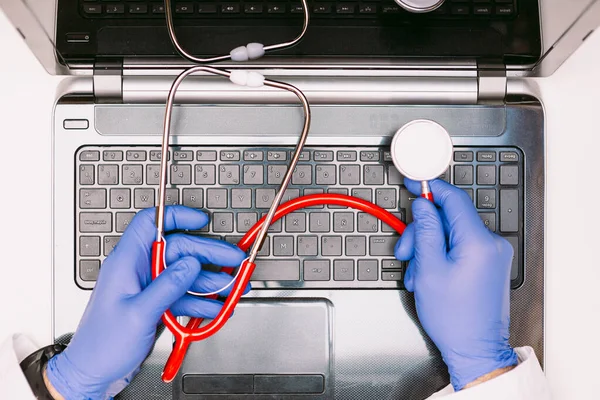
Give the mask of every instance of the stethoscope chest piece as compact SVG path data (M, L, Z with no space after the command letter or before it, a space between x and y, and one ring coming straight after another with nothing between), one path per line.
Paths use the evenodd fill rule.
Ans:
M453 144L450 136L446 129L436 122L422 119L409 122L397 131L391 143L390 151L394 165L402 175L416 181L428 181L437 178L445 173L451 161L453 150Z
M433 11L440 7L444 2L446 0L395 0L397 4L405 9L410 12L417 13L425 13Z

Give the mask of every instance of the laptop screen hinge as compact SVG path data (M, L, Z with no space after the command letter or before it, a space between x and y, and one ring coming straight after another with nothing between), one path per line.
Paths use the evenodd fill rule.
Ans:
M122 103L123 99L123 62L119 60L97 60L94 64L93 82L94 96L98 103Z
M478 63L478 104L504 104L507 92L507 79L506 66L501 63Z

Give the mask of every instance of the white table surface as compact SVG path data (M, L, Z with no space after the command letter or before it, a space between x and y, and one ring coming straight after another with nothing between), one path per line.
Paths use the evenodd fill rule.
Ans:
M600 152L600 31L599 28L552 77L538 80L539 88L547 114L546 275L546 373L556 399L598 398L596 386L600 367L600 263L596 255L600 252L600 215L594 201L600 196L598 179L600 174L594 165ZM0 190L0 209L3 213L0 246L1 253L0 304L4 309L0 318L0 341L12 333L26 333L40 346L51 342L51 114L58 78L48 76L0 10L0 50L3 56L0 65L0 132L3 142L0 146L0 172L3 186Z

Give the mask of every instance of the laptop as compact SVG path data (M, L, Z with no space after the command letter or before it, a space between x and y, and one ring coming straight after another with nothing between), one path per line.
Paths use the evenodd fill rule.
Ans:
M300 87L312 104L313 121L309 139L285 199L316 193L345 193L372 201L410 223L413 195L408 192L388 153L392 135L405 123L422 118L434 120L449 130L455 147L450 169L441 177L468 192L487 227L508 239L515 251L511 272L511 345L532 345L542 363L544 359L544 246L545 116L542 102L526 78L551 75L600 22L600 1L520 0L447 0L434 11L414 15L390 0L309 2L312 20L306 38L297 46L245 64L221 63L222 68L247 68ZM413 297L402 284L406 266L393 258L393 248L398 238L387 226L358 211L330 206L300 210L274 225L260 255L249 293L225 328L207 340L192 344L175 381L165 385L159 377L173 344L171 333L162 329L138 376L118 399L423 399L450 383L441 356L418 323ZM156 205L160 140L166 95L175 76L190 64L176 56L165 30L164 6L160 1L0 0L0 4L45 68L52 74L66 75L53 112L53 339L61 344L69 341L86 306L102 263L137 211ZM211 215L211 225L195 234L219 238L234 243L267 211L301 132L302 113L296 98L284 92L238 87L219 77L198 74L182 84L174 113L168 202L203 209ZM269 44L292 39L301 29L301 4L293 1L190 1L174 2L176 31L184 48L197 55L219 55L253 40Z

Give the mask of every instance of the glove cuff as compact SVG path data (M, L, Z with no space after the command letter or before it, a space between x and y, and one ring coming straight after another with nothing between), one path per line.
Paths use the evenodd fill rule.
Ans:
M51 358L48 362L46 368L46 374L48 379L56 391L67 400L102 400L106 398L106 393L107 387L104 385L98 385L87 383L85 378L79 374L68 358L68 347L66 351Z
M448 359L452 358L456 359L456 356L452 357L443 356L444 360L448 366L451 383L455 391L458 392L468 384L487 374L499 369L510 367L518 364L518 358L516 353L509 345L507 348L499 353L493 358L475 358L463 359L458 362L449 362Z

